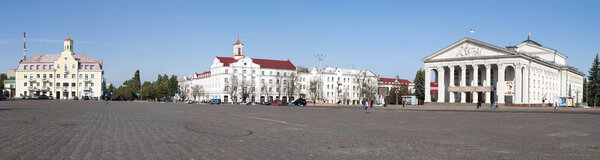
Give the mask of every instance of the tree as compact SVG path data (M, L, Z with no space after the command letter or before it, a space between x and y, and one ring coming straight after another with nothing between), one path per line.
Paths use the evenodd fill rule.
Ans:
M299 78L297 74L292 73L291 75L287 77L284 85L285 85L287 97L290 98L294 96L297 92L299 89ZM292 99L289 100L292 101Z
M237 95L238 87L238 83L237 76L231 74L230 79L225 81L226 85L224 89L229 95L230 97L228 98L232 99L232 103L233 102L237 99L233 99L235 98L233 97Z
M319 90L319 81L317 80L311 80L309 83L309 93L313 101L317 101L317 99L321 99L322 97L321 92Z
M310 72L308 68L306 67L301 66L297 67L297 72L300 73L309 73Z
M409 94L408 86L405 84L403 84L398 87L395 87L390 90L389 95L384 98L386 104L395 104L397 105L402 103L402 101L401 97ZM398 94L396 94L396 91L398 91Z
M1 93L4 89L4 80L7 79L8 79L6 74L0 74L0 91Z
M372 77L368 76L366 70L364 70L355 76L357 89L356 90L359 94L360 99L375 100L376 100L377 90L377 80Z
M582 98L582 102L587 102L587 78L584 77L582 96L583 96Z
M205 93L203 87L201 87L198 85L194 85L193 87L192 85L191 92L192 96L194 97L194 101L197 101L197 97L200 97L204 96Z
M587 88L588 87L589 89L587 93L588 95L587 101L588 99L588 105L598 106L598 102L599 102L598 98L600 95L600 64L598 56L598 54L596 54L596 56L593 62L592 66L589 70L588 80L589 80Z
M423 83L425 83L425 73L423 69L419 69L416 74L415 78L413 82L415 83L414 90L415 88L415 94L418 100L419 100L419 104L422 104L422 102L425 98L425 85L427 85Z

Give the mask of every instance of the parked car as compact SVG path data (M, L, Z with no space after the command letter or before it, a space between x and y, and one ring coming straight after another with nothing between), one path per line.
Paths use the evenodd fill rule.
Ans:
M87 96L83 96L82 100L83 99L84 100L88 100L91 99Z
M49 97L45 95L41 95L37 97L37 99L42 100L48 100L49 98Z
M263 102L260 104L265 105L271 105L271 102Z
M221 99L212 99L208 101L208 104L221 104Z
M283 103L279 100L276 100L270 103L272 104L269 105L275 105L280 106L285 104Z
M49 96L49 100L54 100L55 98L53 96Z
M302 106L306 106L307 102L305 99L300 98L298 99L293 102L292 101L292 105Z
M98 97L92 97L89 99L96 101L98 101Z
M77 97L73 97L73 100L79 100L79 98Z
M0 93L0 101L7 101L7 97L2 93Z

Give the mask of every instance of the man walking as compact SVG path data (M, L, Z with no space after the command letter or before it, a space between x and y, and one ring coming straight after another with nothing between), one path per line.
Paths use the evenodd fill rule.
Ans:
M107 94L103 97L105 97L105 104L107 105L108 104L108 100L109 100L108 94Z

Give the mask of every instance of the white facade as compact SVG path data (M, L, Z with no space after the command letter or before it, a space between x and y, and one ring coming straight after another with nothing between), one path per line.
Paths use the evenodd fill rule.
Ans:
M243 55L243 44L238 41L233 46L233 57L214 57L210 70L200 74L196 74L179 79L179 86L181 91L185 94L186 100L203 101L207 101L211 99L220 99L224 102L263 102L276 100L289 101L298 97L297 91L300 89L291 83L297 83L298 78L296 68L289 60L285 61L278 60L258 59L251 58ZM194 90L199 90L199 94L194 94Z
M339 102L343 104L360 104L362 98L373 96L371 99L377 97L376 92L379 76L368 70L347 69L343 68L325 67L323 68L314 68L308 73L303 73L299 74L301 78L300 85L302 89L300 93L307 96L304 96L310 100L314 100L320 103L335 103Z
M500 104L537 104L553 102L559 97L573 97L580 103L582 99L583 80L584 74L573 67L566 65L566 56L556 50L543 46L529 38L517 46L500 47L469 38L465 38L447 47L424 58L426 75L425 96L425 102L476 103L480 101L486 103L496 102ZM430 82L438 83L438 88L432 88ZM439 92L433 96L430 91L435 89Z
M70 38L64 39L64 50L59 54L39 54L21 61L16 71L16 91L17 97L26 97L44 95L55 97L57 99L72 99L75 97L81 97L85 96L98 98L103 95L102 86L104 79L103 64L102 60L95 60L84 54L75 54L73 51L73 42Z

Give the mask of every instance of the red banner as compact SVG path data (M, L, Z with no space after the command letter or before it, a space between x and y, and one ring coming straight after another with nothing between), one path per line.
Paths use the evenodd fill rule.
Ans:
M436 82L431 82L430 85L430 94L438 94L438 83Z

